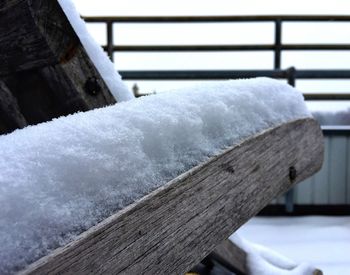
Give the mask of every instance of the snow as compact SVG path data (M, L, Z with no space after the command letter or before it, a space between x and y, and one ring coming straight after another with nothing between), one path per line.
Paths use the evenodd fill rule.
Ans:
M70 0L58 0L59 3L84 47L88 55L93 62L96 68L105 82L110 91L117 101L118 102L129 100L135 97L122 80L120 75L106 54L98 43L94 39L90 34L87 29L85 23L81 18L72 1Z
M297 263L282 255L268 248L251 242L247 240L242 238L237 234L230 236L230 240L238 246L247 253L247 267L251 275L293 275L312 275L315 269L316 268L306 263L302 263L298 265Z
M90 227L146 194L228 146L238 143L246 137L285 122L310 116L300 92L287 85L275 80L264 78L250 80L224 81L214 85L202 85L140 98L84 113L79 113L27 128L0 137L0 274L11 273L22 268L56 248L65 244Z
M350 217L336 217L312 216L310 217L302 217L254 218L238 230L237 233L240 237L255 243L259 243L258 247L264 246L273 250L277 253L291 259L293 264L297 263L301 266L313 266L323 271L323 273L328 275L347 274L350 269L350 256L349 252L350 244ZM269 265L260 258L251 260L250 264L254 269L264 265ZM309 273L293 273L296 274L311 274ZM265 273L259 272L254 274L267 274ZM232 236L234 241L237 237ZM306 261L310 265L305 265ZM269 274L275 274L271 272Z

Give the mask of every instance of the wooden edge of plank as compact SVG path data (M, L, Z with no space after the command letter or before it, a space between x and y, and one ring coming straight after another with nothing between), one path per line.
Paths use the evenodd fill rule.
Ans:
M227 149L152 192L83 233L74 241L31 264L27 269L23 270L20 274L85 274L91 272L98 274L106 273L123 274L180 274L185 272L214 250L216 246L226 239L244 223L256 214L275 197L289 189L292 185L303 180L318 171L322 167L324 149L322 132L317 122L310 117L285 123L258 133ZM294 167L297 173L295 178L290 178L290 167Z
M235 273L235 274L240 275L250 274L249 272L249 268L247 260L248 254L244 249L237 245L231 240L227 239L220 244L210 255L212 258L222 265ZM319 269L315 268L311 275L321 275L324 273ZM275 266L277 268L284 272L288 270ZM307 259L304 260L307 261Z
M218 246L216 248L209 256L210 256L215 260L225 267L232 271L237 275L243 275L248 274L247 259L247 253L233 242L227 238ZM231 266L227 266L228 263Z

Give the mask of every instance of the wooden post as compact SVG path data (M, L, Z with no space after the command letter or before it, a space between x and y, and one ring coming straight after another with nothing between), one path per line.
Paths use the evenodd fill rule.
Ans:
M36 124L60 116L104 106L114 104L115 100L111 94L102 78L92 62L61 8L57 0L4 0L0 4L0 79L7 88L7 93L11 93L17 104L12 105L11 109L16 109L29 124ZM5 129L0 129L2 133L13 130L10 126Z

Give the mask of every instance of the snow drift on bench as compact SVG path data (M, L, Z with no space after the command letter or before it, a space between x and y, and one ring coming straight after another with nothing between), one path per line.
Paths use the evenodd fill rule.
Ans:
M60 118L50 122L16 131L0 138L0 204L2 208L0 215L0 274L9 273L19 270L58 247L67 243L84 231L110 215L215 154L226 147L238 143L245 138L268 128L293 120L311 116L300 93L290 86L274 80L261 78L253 80L227 81L218 84L204 85L167 92L121 103L113 106Z

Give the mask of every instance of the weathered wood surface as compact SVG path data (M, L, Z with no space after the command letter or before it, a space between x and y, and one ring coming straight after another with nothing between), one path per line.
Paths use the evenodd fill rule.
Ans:
M271 200L288 189L296 183L308 177L321 168L323 157L323 142L322 133L317 123L312 119L302 119L268 130L246 140L240 144L227 149L217 156L185 173L102 222L84 233L75 241L32 264L21 274L182 274L198 263L244 223L252 217ZM291 166L296 168L295 180L290 173Z
M1 97L0 104L0 132L5 133L12 131L18 128L22 128L27 125L27 121L19 111L18 112L19 108L17 100L11 93L5 83L0 80L0 99Z
M37 0L9 0L0 2L0 78L17 101L17 106L13 105L12 109L17 108L17 112L21 113L26 120L28 124L35 124L60 116L104 106L114 104L115 100L111 94L102 78L89 57L67 18L57 1Z
M210 255L211 257L230 270L235 272L236 275L244 275L249 273L247 265L247 253L234 243L228 239L222 242ZM228 262L229 266L226 266Z

